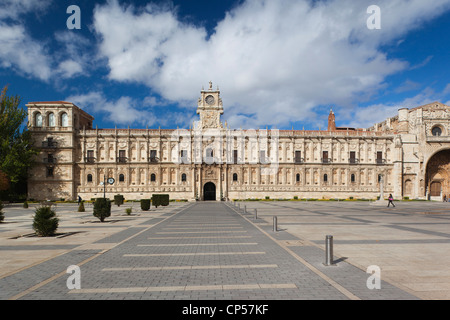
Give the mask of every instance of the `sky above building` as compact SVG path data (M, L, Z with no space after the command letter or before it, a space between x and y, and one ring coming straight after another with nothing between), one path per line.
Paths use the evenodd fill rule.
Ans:
M198 118L196 111L200 90L209 88L209 80L221 90L224 112L222 119L232 128L325 129L330 108L336 113L337 126L365 128L395 115L400 107L412 108L435 101L450 104L450 0L381 0L377 1L331 0L327 1L287 0L268 1L254 0L101 1L31 0L0 0L0 86L9 85L8 94L22 96L22 106L31 101L67 101L72 102L95 117L94 124L101 128L125 127L138 128L189 128Z

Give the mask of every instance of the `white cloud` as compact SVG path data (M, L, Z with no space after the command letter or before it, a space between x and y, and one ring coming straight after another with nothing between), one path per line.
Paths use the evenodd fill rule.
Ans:
M23 14L31 12L39 13L49 5L49 1L29 0L24 1L14 0L5 0L0 5L0 66L4 68L10 68L21 74L38 78L47 82L51 75L51 61L48 57L43 45L29 36L27 31L21 23L21 18Z
M109 77L113 80L142 83L150 87L164 98L195 108L200 86L211 80L221 86L225 110L224 118L233 126L283 125L294 119L303 120L312 115L314 106L328 104L348 106L362 96L369 96L385 85L383 81L388 76L408 68L408 62L391 59L379 49L381 45L398 40L409 31L420 27L422 23L435 17L449 8L450 1L439 0L427 3L419 0L377 1L381 9L382 30L368 30L366 26L367 8L372 1L352 1L348 0L311 2L307 1L270 1L248 0L230 12L217 25L213 34L208 39L206 29L181 22L173 9L161 8L151 4L143 8L119 5L116 0L110 0L104 5L98 5L94 12L94 28L101 38L99 49L102 58L106 58L110 69Z

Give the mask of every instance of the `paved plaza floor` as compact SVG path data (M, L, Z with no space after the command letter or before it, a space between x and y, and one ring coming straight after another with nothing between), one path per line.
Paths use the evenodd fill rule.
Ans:
M251 202L171 202L169 206L153 208L149 211L141 211L138 203L127 203L120 207L114 206L112 214L103 224L92 215L92 207L88 206L85 213L77 213L77 204L58 204L56 208L60 221L57 236L45 238L33 236L31 227L34 208L25 209L16 204L5 207L5 220L0 225L0 299L53 300L95 299L208 300L295 300L312 299L351 300L450 299L450 255L450 203L412 201L397 202L395 208L362 201L257 201ZM325 266L325 235L333 235L333 266ZM273 230L274 215L278 224L277 232ZM132 206L132 215L125 214L125 209ZM378 268L374 274L368 271L369 266ZM78 282L81 288L68 288ZM78 266L78 272L72 271L71 266Z

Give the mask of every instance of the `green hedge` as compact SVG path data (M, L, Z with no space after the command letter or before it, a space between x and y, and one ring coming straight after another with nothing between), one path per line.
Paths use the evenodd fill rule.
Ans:
M167 206L169 205L170 199L169 194L154 194L152 197L152 202L156 209L159 206Z
M144 211L148 211L150 209L151 205L151 199L141 199L140 201L141 209Z
M114 204L118 206L122 205L124 202L124 196L122 195L114 195Z

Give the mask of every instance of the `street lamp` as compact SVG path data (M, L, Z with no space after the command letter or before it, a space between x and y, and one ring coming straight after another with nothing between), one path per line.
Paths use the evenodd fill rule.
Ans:
M104 181L99 184L102 185L103 185L104 191L104 198L106 198L106 184L110 184L110 185L114 184L115 180L116 179L109 177L111 178L106 178L106 174L104 177Z

